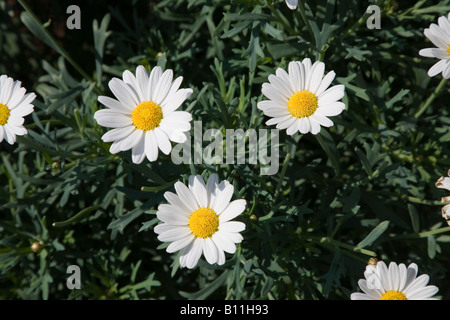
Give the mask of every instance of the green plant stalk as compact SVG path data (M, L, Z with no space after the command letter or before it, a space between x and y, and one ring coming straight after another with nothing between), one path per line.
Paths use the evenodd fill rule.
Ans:
M250 216L252 215L257 203L257 198L255 197L253 197L253 204L250 210L247 215Z
M426 200L414 197L408 196L406 199L411 202L416 203L428 205L443 206L449 204L450 204L450 201L446 201L432 200Z
M321 49L319 53L318 58L317 60L322 61L324 61L325 53L327 50L329 46L326 42L321 48Z
M85 215L91 212L92 211L97 209L101 207L101 205L96 205L85 208L72 217L67 220L59 222L55 222L51 225L56 228L65 227L71 225L76 222L80 221L81 219L85 217Z
M77 107L76 109L75 107L74 111L75 119L78 126L79 131L82 139L84 140L85 139L84 130L84 126L80 116L80 113Z
M274 194L274 203L276 203L278 196L280 192L281 186L289 163L290 157L291 156L290 153L288 153L283 163L283 165L278 182L275 193Z
M311 236L310 239L321 245L328 246L336 246L347 250L364 254L369 256L376 257L377 255L375 252L355 246L347 244L331 238L329 237L319 237Z
M158 186L151 187L147 186L143 186L141 187L141 191L146 192L155 192L159 191L164 190L173 186L178 180L173 180L175 181L166 182L168 183Z
M345 216L340 217L337 222L330 235L330 238L333 238L337 232L344 222L345 220Z
M424 113L434 100L441 92L445 86L447 82L447 79L443 78L442 79L439 84L436 88L435 90L428 98L424 103L420 105L417 111L414 115L414 118L418 118Z
M415 234L406 234L394 236L392 236L392 239L416 239L427 238L427 237L443 233L450 231L450 226L446 227L443 227L438 229L422 232Z

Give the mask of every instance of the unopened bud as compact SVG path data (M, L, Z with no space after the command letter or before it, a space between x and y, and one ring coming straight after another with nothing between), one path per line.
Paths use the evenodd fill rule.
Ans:
M41 248L42 242L38 242L36 241L34 242L33 242L31 246L31 250L34 252L38 252Z

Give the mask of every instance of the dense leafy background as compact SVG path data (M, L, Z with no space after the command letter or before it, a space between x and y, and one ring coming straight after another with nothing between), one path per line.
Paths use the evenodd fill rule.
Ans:
M0 73L21 80L27 90L36 92L35 112L25 120L29 134L10 147L5 141L0 144L0 293L1 299L180 299L348 299L351 292L359 291L357 284L370 257L389 262L418 263L420 273L428 273L443 300L450 298L450 281L448 275L449 228L441 216L441 197L449 194L433 185L449 168L449 88L440 75L430 79L426 71L436 60L419 57L419 49L432 46L422 30L450 11L450 1L377 1L382 10L381 30L366 28L368 1L306 1L303 7L291 12L282 0L100 1L80 1L82 30L69 30L65 26L69 1L0 1ZM262 98L261 85L275 69L306 57L324 60L327 71L336 71L336 83L346 84L346 111L333 119L335 126L321 130L320 136L280 133L280 171L274 176L260 176L259 165L174 165L168 156L161 155L156 163L132 164L129 152L111 155L101 137L105 130L93 120L98 95L110 95L107 82L127 69L134 72L137 65L169 67L184 78L183 85L195 91L182 108L192 113L194 120L203 120L203 128L266 128L264 115L255 106ZM235 198L246 198L249 207L239 219L247 224L243 242L223 267L211 266L202 260L195 270L179 269L175 255L167 254L153 231L156 208L176 180L187 181L189 174L200 173L206 177L215 172L235 185ZM82 290L66 289L67 266L77 263L82 271Z

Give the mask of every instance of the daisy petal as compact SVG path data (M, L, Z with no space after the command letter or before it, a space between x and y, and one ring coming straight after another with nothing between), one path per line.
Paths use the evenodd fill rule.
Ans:
M158 145L157 140L155 134L153 130L148 130L150 131L145 132L145 152L147 159L151 162L156 161L158 157Z
M117 78L113 78L109 83L109 87L111 91L115 96L122 104L131 107L129 108L133 108L139 104L139 101L134 92L129 88L127 84L121 80Z
M132 162L136 164L138 164L142 163L145 157L145 139L140 139L140 140L137 145L132 148Z
M442 72L446 67L448 63L448 61L446 60L440 60L431 67L428 71L428 76L432 77Z
M289 9L294 10L296 9L298 4L298 0L286 0L286 5L287 5Z
M175 241L173 241L166 249L166 250L168 253L172 253L180 250L191 245L191 244L195 238L193 235L191 235Z
M155 93L152 100L158 104L162 104L161 103L165 98L171 87L173 76L173 71L169 69L168 68L161 76L155 89Z
M242 199L238 199L233 201L229 203L225 210L219 215L219 220L222 222L226 222L233 219L239 215L245 210L246 206L246 201Z
M208 205L208 198L206 192L206 187L204 183L203 178L199 175L191 175L189 179L189 188L192 192L193 193L198 204L198 207L202 208L206 208Z
M217 261L219 256L217 248L215 244L210 238L206 238L203 242L203 252L206 259L208 263L213 264L215 264Z

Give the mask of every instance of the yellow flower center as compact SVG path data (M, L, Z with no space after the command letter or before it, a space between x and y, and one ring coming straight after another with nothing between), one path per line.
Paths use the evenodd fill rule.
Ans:
M162 109L159 104L152 101L146 101L139 104L133 111L131 115L132 122L134 126L138 129L145 131L152 130L159 126L160 123L163 118L163 114Z
M447 51L450 56L450 45L449 43L447 50Z
M1 103L0 104L0 126L4 126L7 123L10 116L10 109L5 105Z
M206 238L211 237L214 233L218 231L219 224L219 220L218 216L214 210L208 207L206 208L200 208L195 211L191 213L188 224L191 231L193 235L199 238Z
M386 292L381 296L381 300L408 300L406 296L406 295L401 292L393 290L391 290Z
M318 107L318 99L316 95L312 92L305 90L301 90L303 91L298 91L291 96L288 101L288 110L292 116L299 118L307 117L311 116L315 112Z

